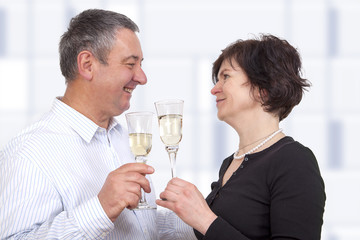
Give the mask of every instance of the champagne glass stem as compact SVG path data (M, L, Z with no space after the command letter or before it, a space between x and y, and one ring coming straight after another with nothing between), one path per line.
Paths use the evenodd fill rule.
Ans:
M146 198L145 197L145 193L142 187L141 190L141 197L139 201L139 205L140 207L142 206L146 206L147 204ZM147 157L141 156L136 156L135 159L137 163L142 163L146 164L147 160Z
M145 193L142 187L141 189L141 197L139 201L139 205L141 206L147 204L145 197Z
M178 150L178 146L166 146L166 149L169 155L170 162L171 168L171 170L172 178L176 177L176 166L175 168L176 162L176 155Z

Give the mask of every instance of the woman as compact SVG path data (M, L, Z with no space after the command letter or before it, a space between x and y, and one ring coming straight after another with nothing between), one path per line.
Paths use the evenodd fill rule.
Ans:
M310 86L309 81L300 77L301 63L299 52L286 41L271 35L262 35L259 39L241 40L235 42L226 48L214 63L212 75L215 85L210 92L215 96L219 119L230 125L239 134L239 146L237 151L224 160L219 172L219 180L211 184L212 191L205 201L202 195L194 185L179 178L172 179L160 196L161 200L157 200L157 204L173 211L185 222L194 228L197 239L307 239L320 239L325 200L324 185L316 159L311 150L283 133L279 128L279 124L301 100L305 89Z

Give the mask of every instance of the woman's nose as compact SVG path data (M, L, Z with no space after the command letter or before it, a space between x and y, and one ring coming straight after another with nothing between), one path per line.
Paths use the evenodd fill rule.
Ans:
M221 91L221 87L219 82L219 80L211 90L211 94L214 95L215 95Z

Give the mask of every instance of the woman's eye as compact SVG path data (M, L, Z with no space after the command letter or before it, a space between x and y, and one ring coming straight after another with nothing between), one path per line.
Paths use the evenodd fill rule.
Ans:
M229 76L230 75L224 74L223 77L224 80L226 80Z

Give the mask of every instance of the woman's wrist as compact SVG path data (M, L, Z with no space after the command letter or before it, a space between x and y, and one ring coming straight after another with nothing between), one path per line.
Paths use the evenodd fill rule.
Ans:
M205 234L210 226L215 220L217 218L217 214L216 216L212 211L207 217L203 218L202 217L201 223L198 229L197 230L204 235L205 235Z

